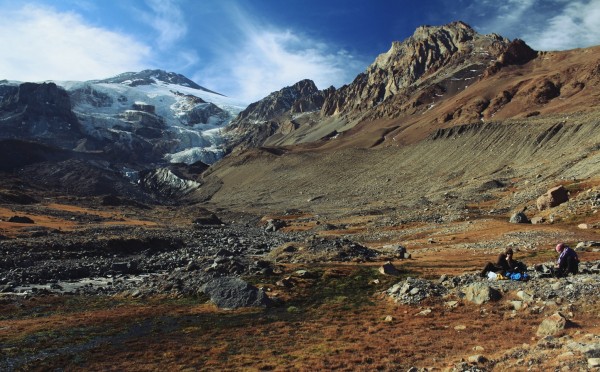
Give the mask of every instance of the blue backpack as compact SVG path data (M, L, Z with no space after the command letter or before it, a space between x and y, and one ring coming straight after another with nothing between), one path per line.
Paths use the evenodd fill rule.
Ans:
M529 275L526 273L505 273L507 274L506 276L515 281L525 281L529 279Z

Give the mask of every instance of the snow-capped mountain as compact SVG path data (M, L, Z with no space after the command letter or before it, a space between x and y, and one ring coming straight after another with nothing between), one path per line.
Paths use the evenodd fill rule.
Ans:
M103 143L118 142L123 151L134 151L141 148L150 149L154 155L162 155L166 161L192 163L198 161L211 164L223 156L223 138L220 132L246 105L242 102L229 98L200 86L182 75L158 70L145 70L138 73L124 73L110 79L81 82L54 82L67 91L71 99L72 109L81 124L82 130L86 135ZM84 143L83 150L95 150L95 148L86 148Z
M152 199L161 202L184 197L199 187L198 175L225 154L226 144L221 130L247 106L243 103L202 87L182 75L158 70L147 70L137 73L125 73L109 79L81 82L72 81L32 83L0 80L0 156L3 160L0 169L27 179L35 179L37 183L49 188L79 195L97 195L116 194L139 200Z

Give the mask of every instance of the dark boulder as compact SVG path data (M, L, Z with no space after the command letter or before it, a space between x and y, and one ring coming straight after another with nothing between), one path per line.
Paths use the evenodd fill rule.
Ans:
M547 209L552 208L568 201L569 197L568 192L564 186L560 185L549 190L545 194L541 196L536 200L536 204L537 208L541 211Z
M215 214L205 209L202 209L198 212L200 212L200 216L196 217L193 221L194 224L199 225L205 226L206 225L222 225L223 223L219 217Z
M262 289L259 289L238 278L228 277L224 277L215 279L209 282L202 287L202 291L209 296L212 302L216 304L219 308L230 309L235 309L243 307L268 307L273 303L267 296Z
M35 223L31 218L24 216L12 216L8 221L8 222L17 223L29 224L33 224Z
M510 223L530 223L530 221L526 215L522 212L518 212L518 213L513 214L510 219Z

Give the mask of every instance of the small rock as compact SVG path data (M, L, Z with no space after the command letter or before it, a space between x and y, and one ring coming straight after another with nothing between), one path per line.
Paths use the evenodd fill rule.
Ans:
M391 322L395 319L390 315L389 315L385 317L384 321L387 322Z
M309 279L313 279L317 277L318 276L314 273L307 270L302 269L294 272L294 275L301 278Z
M588 367L593 368L600 367L600 358L589 358L588 361Z
M518 311L522 309L523 309L523 302L521 301L510 301L511 304L514 309L514 310Z
M402 283L398 283L394 285L386 292L391 295L398 293L402 287Z
M283 287L290 288L294 286L293 279L292 281L291 277L286 277L276 282L276 285L279 286Z
M542 224L547 220L543 217L534 217L530 220L532 224Z
M453 328L458 331L465 330L466 330L467 326L466 328L466 325L458 325Z
M458 305L458 301L449 301L445 303L445 306L449 308L456 308Z
M552 208L561 204L568 201L569 197L568 192L565 187L561 185L551 189L547 191L547 193L541 196L536 200L536 204L537 208L541 211L547 209Z
M480 355L473 355L468 357L468 362L473 363L485 363L487 360L484 356Z
M396 276L400 275L400 271L390 262L388 261L378 269L381 274L387 275Z
M590 228L588 224L584 223L582 223L578 225L578 228L581 229L588 229Z
M574 357L574 353L569 351L570 352L561 353L563 354L558 355L557 359L561 360L570 359Z
M258 289L239 278L231 277L221 277L213 280L207 283L202 287L202 291L209 296L214 303L220 308L230 309L234 309L242 307L265 307L270 306L272 302L266 295L262 289Z
M526 292L522 290L521 290L516 293L516 294L518 298L525 302L530 302L533 300L533 296Z
M286 226L286 222L276 219L269 219L265 228L265 231L270 232L274 232Z
M404 283L400 290L400 293L403 294L404 294L410 291L411 289L411 287L409 283Z
M432 311L431 309L427 308L416 314L418 316L424 316L429 315Z

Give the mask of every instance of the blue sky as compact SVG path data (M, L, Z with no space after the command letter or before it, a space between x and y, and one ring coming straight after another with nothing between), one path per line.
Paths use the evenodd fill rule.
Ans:
M461 19L481 33L494 32L511 39L521 38L537 50L561 50L600 44L600 0L456 0L452 1L432 0L409 1L395 0L68 0L0 0L0 79L27 81L60 80L87 80L109 77L122 72L156 68L182 73L201 85L229 96L250 102L257 100L276 90L308 77L322 89L332 85L337 87L349 83L373 61L377 55L388 50L393 41L401 41L410 36L416 27L424 24L440 25Z

